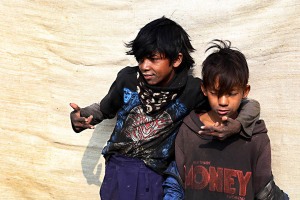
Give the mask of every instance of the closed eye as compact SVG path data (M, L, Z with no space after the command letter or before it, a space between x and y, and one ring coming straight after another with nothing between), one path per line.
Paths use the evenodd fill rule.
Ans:
M215 91L210 91L208 92L212 95L217 95L217 92Z

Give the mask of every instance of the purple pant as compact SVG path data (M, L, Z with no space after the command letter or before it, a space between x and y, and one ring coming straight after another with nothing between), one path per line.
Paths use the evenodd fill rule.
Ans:
M101 200L163 200L163 190L162 185L163 181L163 177L144 165L142 160L127 157L119 155L113 155L109 160L107 164L106 163L105 175L100 191L100 196Z

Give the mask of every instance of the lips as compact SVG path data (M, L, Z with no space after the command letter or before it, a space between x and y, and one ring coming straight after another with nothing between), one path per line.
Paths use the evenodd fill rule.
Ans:
M217 111L219 115L227 115L229 112L229 110L219 110Z
M146 80L150 80L149 79L153 78L153 75L147 74L143 74L143 75Z

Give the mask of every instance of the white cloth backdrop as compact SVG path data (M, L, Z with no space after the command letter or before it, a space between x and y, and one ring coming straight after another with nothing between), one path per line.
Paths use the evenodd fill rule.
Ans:
M62 199L99 199L98 193L104 166L100 153L113 128L114 120L102 123L94 130L88 130L79 134L73 133L69 122L70 102L78 103L82 107L98 101L105 95L119 70L126 65L134 65L135 61L132 57L126 56L124 43L134 39L139 29L148 22L164 15L176 21L184 27L191 37L192 43L197 50L193 55L197 63L195 74L200 77L200 65L205 56L204 52L208 42L215 38L231 40L233 45L238 47L247 56L250 69L251 97L257 99L261 104L261 117L266 121L271 139L273 172L278 185L288 193L293 200L299 198L300 174L299 94L300 78L300 4L298 0L273 0L265 1L215 0L207 1L177 0L133 0L129 1L115 0L43 0L39 1L29 0L1 0L0 5L0 111L0 160L0 187L1 199Z

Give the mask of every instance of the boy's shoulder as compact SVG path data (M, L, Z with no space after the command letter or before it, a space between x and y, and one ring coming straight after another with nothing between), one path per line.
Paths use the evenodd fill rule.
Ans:
M266 126L264 120L261 119L257 121L254 128L252 136L251 141L256 150L260 149L260 147L265 147L270 141L268 134L268 131Z
M201 81L199 82L203 81L198 77L194 76L193 74L189 74L188 77L188 81L193 82L198 82Z
M135 74L135 76L138 70L138 66L127 66L123 68L118 72L118 76L123 75L130 75Z
M130 82L134 81L133 82L137 80L137 74L138 68L137 66L131 67L133 66L128 66L123 68L118 72L117 76L117 80L122 82Z
M188 75L186 85L185 90L196 91L201 90L200 86L202 81L201 79L192 75Z
M265 123L264 120L260 119L261 120L258 120L255 124L252 135L265 134L267 134L268 131Z
M122 68L117 74L117 76L113 84L114 84L116 88L124 88L124 87L135 90L137 83L137 75L138 67L134 67L129 66Z

